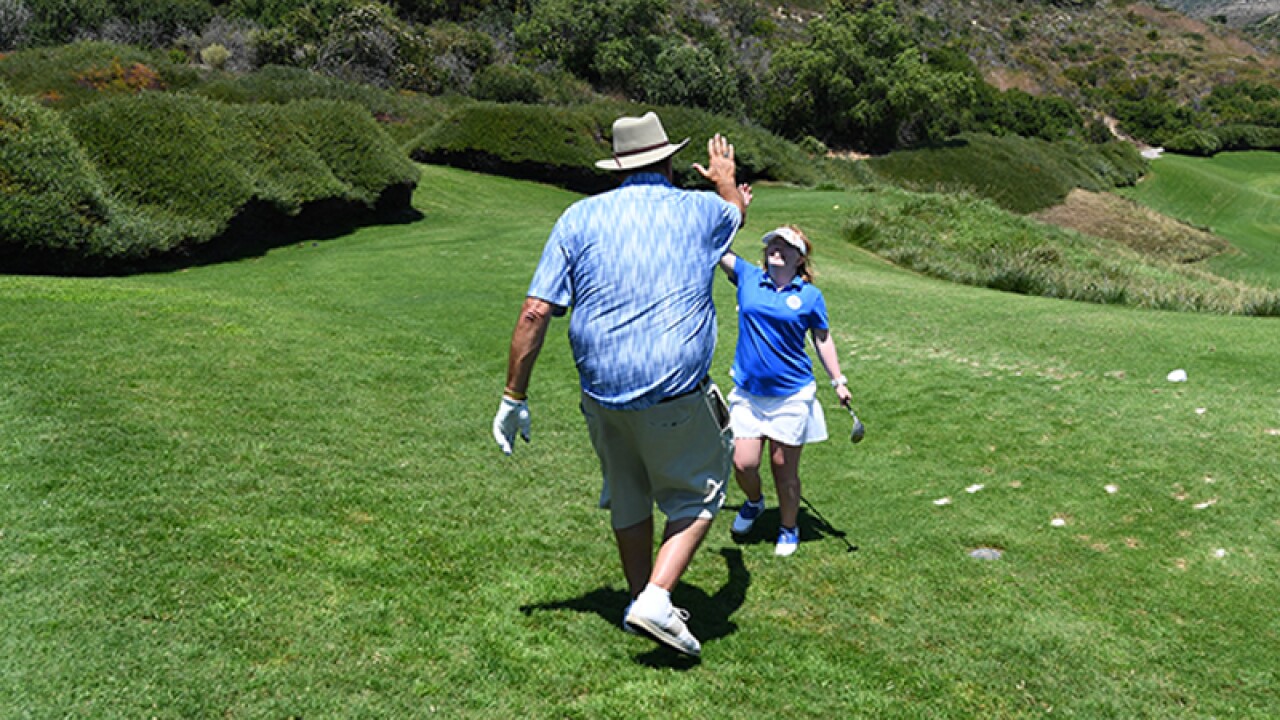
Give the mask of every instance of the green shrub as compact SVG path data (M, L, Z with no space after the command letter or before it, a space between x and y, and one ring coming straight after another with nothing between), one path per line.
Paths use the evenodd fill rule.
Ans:
M704 108L712 112L736 116L742 114L744 107L738 76L709 49L674 42L656 55L651 66L643 69L639 74L639 84L645 98L653 104Z
M466 92L470 90L476 74L493 63L495 53L494 42L488 35L467 27L453 23L441 22L422 29L404 30L398 34L398 56L393 79L397 87L434 94L456 91Z
M638 115L652 108L659 114L672 141L691 138L690 146L679 155L674 165L678 182L690 187L706 183L689 165L694 162L705 163L706 141L717 132L729 137L737 150L738 178L744 182L765 179L812 185L824 179L823 171L805 151L765 130L696 109L640 106L603 102L570 107L558 107L475 102L464 104L410 143L412 156L417 160L549 181L588 193L614 186L611 175L594 167L594 161L611 156L611 123L621 115ZM858 172L843 166L835 166L835 175L851 182Z
M806 135L797 142L798 147L805 152L817 156L825 156L829 151L828 147L825 143L810 135Z
M201 82L198 70L172 62L167 53L145 51L134 47L105 42L84 42L56 47L31 49L8 54L0 65L0 81L6 82L15 93L38 98L45 104L61 110L119 95L133 94L150 89L178 90L191 88Z
M34 46L50 46L68 42L81 33L98 29L114 13L109 0L59 0L55 2L35 2L29 4L32 16L26 29L29 43Z
M1041 140L1011 136L997 137L965 133L943 147L897 152L868 161L872 170L880 177L908 188L924 190L962 190L988 199L1013 212L1028 213L1058 204L1075 187L1097 191L1134 183L1140 177L1144 161L1130 145L1116 142L1100 145L1088 145L1076 142L1051 143Z
M0 257L15 250L39 247L72 250L87 247L95 229L109 221L109 210L104 186L93 166L58 114L28 99L16 96L0 83Z
M270 103L283 104L297 100L316 99L349 100L365 107L372 113L389 112L396 106L394 93L367 85L350 82L298 68L272 65L247 74L214 78L194 89L195 93L223 102L242 104L247 103Z
M81 107L68 114L70 125L115 194L133 204L161 209L197 222L206 235L213 236L254 195L253 178L231 150L237 129L226 106L197 96L153 93L132 97L119 97Z
M264 103L283 104L301 100L319 99L349 101L359 105L380 122L399 144L420 135L424 128L433 125L443 117L450 100L425 98L409 93L392 91L347 81L297 68L278 66L267 66L257 71L241 75L218 77L193 90L198 94L227 103L242 104Z
M608 174L594 168L594 161L609 155L609 146L604 139L615 116L613 111L602 106L586 106L570 108L478 102L462 105L410 143L412 157L422 162L433 162L521 177L540 178L582 191L593 191L609 186Z
M255 104L226 109L229 117L234 117L243 130L229 139L229 151L251 170L254 181L254 198L267 202L287 214L296 214L305 204L329 198L346 198L351 196L350 187L337 177L323 156L313 146L313 139L298 120L298 115L310 106L265 104Z
M596 98L594 92L587 83L563 71L539 72L521 65L494 64L485 66L477 72L471 87L471 95L474 99L504 103L547 104L556 105L586 104Z
M212 68L217 69L222 69L230 58L231 54L227 48L220 44L213 44L202 49L199 54L202 62Z
M293 102L284 109L303 134L311 148L326 164L336 179L348 187L342 198L357 201L372 206L384 190L394 185L409 185L418 182L418 169L401 151L370 115L359 107L348 103L324 100Z
M152 93L108 99L60 114L7 92L0 94L0 184L6 191L0 202L0 233L9 256L17 251L55 261L70 272L93 271L209 245L229 230L233 219L252 209L258 218L296 214L310 203L326 203L350 216L359 208L373 209L392 188L408 188L417 181L417 169L362 107L342 101L314 100L285 104L231 105L192 95ZM395 195L407 202L408 193L402 190Z
M1168 139L1164 146L1166 150L1179 153L1202 156L1210 156L1217 152L1221 149L1221 142L1214 132L1200 129L1187 129Z
M979 102L975 105L973 125L976 131L998 135L1011 134L1054 141L1083 136L1083 120L1077 109L1066 100L1058 97L1041 98L1017 89L1001 92L984 83L979 90Z
M927 145L962 129L957 125L974 104L980 80L967 70L950 70L932 65L894 6L886 1L856 10L841 3L830 3L829 12L807 24L810 37L784 45L774 54L761 84L764 97L758 115L766 126L793 139L809 134L833 145L849 146L868 152L885 152L898 148Z
M1269 150L1280 150L1280 128L1246 124L1235 124L1217 127L1214 132L1220 142L1222 151Z
M501 64L493 64L482 68L475 76L472 92L472 96L478 99L504 103L523 103L532 104L540 102L544 99L541 75L533 70L519 65Z

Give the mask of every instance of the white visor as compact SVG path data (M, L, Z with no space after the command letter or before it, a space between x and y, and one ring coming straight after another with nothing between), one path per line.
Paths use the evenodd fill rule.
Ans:
M789 228L785 227L780 227L765 234L762 240L762 244L767 246L773 238L779 238L797 250L801 256L806 256L806 247L804 241L796 232Z

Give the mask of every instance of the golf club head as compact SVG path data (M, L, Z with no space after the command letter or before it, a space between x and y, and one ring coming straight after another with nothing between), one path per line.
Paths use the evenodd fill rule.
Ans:
M851 442L855 444L859 443L863 438L865 434L865 427L854 411L850 407L850 413L853 423L850 438Z

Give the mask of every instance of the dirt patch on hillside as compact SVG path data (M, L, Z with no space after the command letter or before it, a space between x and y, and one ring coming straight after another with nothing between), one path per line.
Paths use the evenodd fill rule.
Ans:
M1116 241L1142 254L1170 261L1185 263L1197 262L1219 254L1236 251L1227 241L1213 234L1193 227L1113 194L1099 193L1076 189L1069 194L1064 203L1036 213L1032 217L1041 221L1090 235Z
M851 161L857 161L870 159L875 156L851 150L829 150L826 157Z
M1204 22L1176 12L1163 10L1139 3L1129 6L1129 11L1151 23L1166 33L1173 33L1185 36L1198 36L1202 39L1205 52L1212 56L1220 55L1229 56L1239 59L1250 57L1262 67L1275 69L1279 64L1274 56L1269 56L1235 32L1224 32Z
M984 77L987 83L1002 91L1013 89L1018 89L1033 95L1038 95L1042 93L1042 89L1039 83L1027 72L1010 68L994 67L987 70Z

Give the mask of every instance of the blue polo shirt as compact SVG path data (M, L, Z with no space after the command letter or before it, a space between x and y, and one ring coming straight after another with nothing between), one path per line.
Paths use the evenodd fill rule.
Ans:
M829 324L824 297L819 289L798 276L787 286L778 288L766 272L737 256L735 268L739 312L739 336L733 364L733 376L736 385L754 395L773 397L791 395L814 381L812 362L805 349L806 335L810 330L828 330Z
M677 189L659 173L632 174L620 188L576 202L563 213L552 230L527 294L562 307L572 307L569 338L583 391L602 405L611 409L638 410L694 389L708 373L715 347L717 326L712 296L714 273L742 219L738 208L712 192Z

